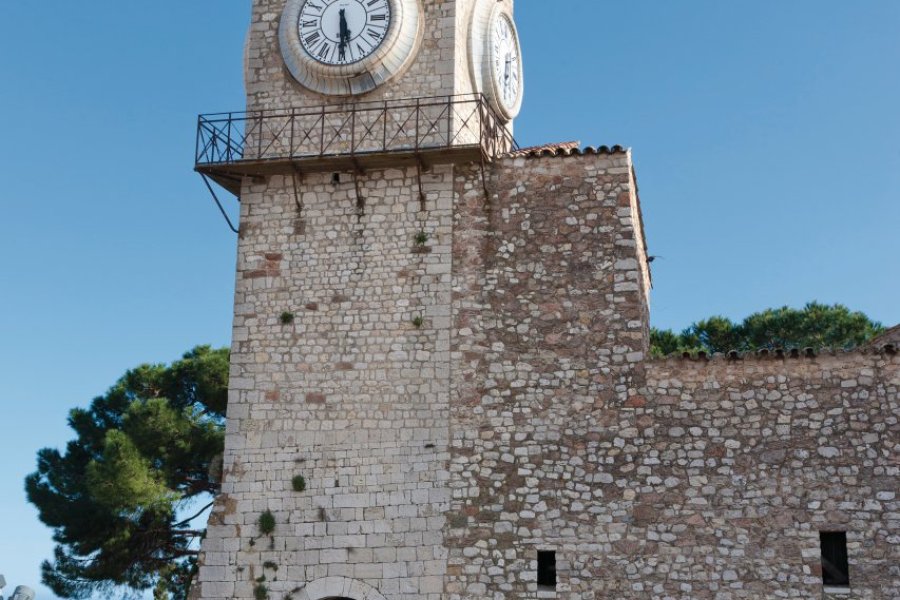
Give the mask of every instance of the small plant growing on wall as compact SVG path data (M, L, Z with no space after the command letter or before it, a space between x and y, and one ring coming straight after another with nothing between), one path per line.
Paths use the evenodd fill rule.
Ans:
M268 600L269 596L268 589L264 584L258 583L254 588L254 596L255 600Z
M292 478L292 487L295 492L301 492L305 491L306 487L306 483L305 479L302 475L298 475Z
M269 535L274 532L275 526L276 525L275 518L271 511L267 510L260 515L258 523L260 532L265 535Z
M424 324L424 318L420 315L415 315L417 316L413 317L412 322L413 326L417 328L418 329L422 328Z
M424 231L421 231L415 235L415 242L417 246L423 246L429 241L429 237L428 233Z
M281 324L286 325L292 324L295 319L295 314L286 311L281 314L280 319Z

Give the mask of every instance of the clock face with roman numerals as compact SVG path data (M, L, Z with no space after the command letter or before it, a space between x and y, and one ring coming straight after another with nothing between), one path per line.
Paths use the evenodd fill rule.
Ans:
M524 86L524 75L521 48L512 12L512 3L506 0L475 0L469 42L470 64L470 73L476 91L484 95L503 122L511 122L519 113L522 105Z
M498 13L492 23L490 46L491 74L495 88L497 99L506 113L511 113L519 102L521 91L521 78L522 68L519 43L515 27L510 17L505 13Z
M324 65L349 65L360 61L372 55L384 42L389 32L392 18L392 10L389 0L305 0L302 5L297 23L301 45L311 58Z
M424 18L421 0L285 0L285 6L279 26L279 41L286 68L296 81L309 90L327 95L344 96L362 95L371 92L401 74L412 64L424 38Z

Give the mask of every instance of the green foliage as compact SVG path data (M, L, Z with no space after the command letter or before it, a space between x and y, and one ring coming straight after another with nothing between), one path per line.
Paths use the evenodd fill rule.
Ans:
M813 302L800 309L785 307L766 310L749 316L740 323L735 323L725 317L715 317L695 323L679 334L666 330L651 329L651 353L655 356L664 356L675 353L690 352L724 353L732 350L743 351L754 351L759 349L796 348L828 348L849 349L863 344L883 331L883 327L860 312L853 312L844 306L837 304L831 306Z
M258 521L259 531L264 535L269 535L274 532L276 524L275 518L272 512L267 510L261 514Z
M277 571L279 567L278 566L275 562L271 561L266 561L262 564L264 569L269 569L275 571Z
M415 243L419 246L423 246L429 241L429 237L428 233L424 231L421 231L415 235Z
M284 325L288 325L293 323L295 319L295 315L293 313L285 311L280 316L280 322Z
M198 507L217 492L217 485L209 477L210 468L223 450L223 422L227 400L228 350L197 347L172 365L144 365L126 373L106 394L95 399L88 408L71 410L68 423L76 435L63 452L48 448L38 452L37 471L25 479L28 499L38 508L40 520L54 530L55 547L53 560L42 564L43 581L61 598L84 598L96 593L110 597L123 595L122 586L136 591L152 589L156 600L184 599L196 563L196 541L203 532L191 528L192 517L185 520L178 510L186 506Z
M266 600L269 598L268 587L261 583L258 583L254 588L254 598L257 600Z
M423 327L424 323L424 319L422 316L418 315L412 318L412 325L418 329Z
M306 483L305 478L301 475L296 475L292 480L292 486L293 490L297 492L301 492L305 491L306 487Z

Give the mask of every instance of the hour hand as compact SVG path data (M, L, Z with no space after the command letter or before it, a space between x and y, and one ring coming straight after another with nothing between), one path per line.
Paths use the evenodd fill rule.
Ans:
M340 9L339 14L340 19L339 26L339 33L338 40L343 44L349 42L350 33L346 17L345 9Z

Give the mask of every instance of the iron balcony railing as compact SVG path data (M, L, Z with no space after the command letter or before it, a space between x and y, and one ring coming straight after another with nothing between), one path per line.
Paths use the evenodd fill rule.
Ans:
M394 100L314 107L212 114L199 116L196 152L197 167L267 161L297 161L342 156L362 156L397 152L418 153L468 147L480 149L483 157L488 160L516 149L517 145L507 127L481 95Z

